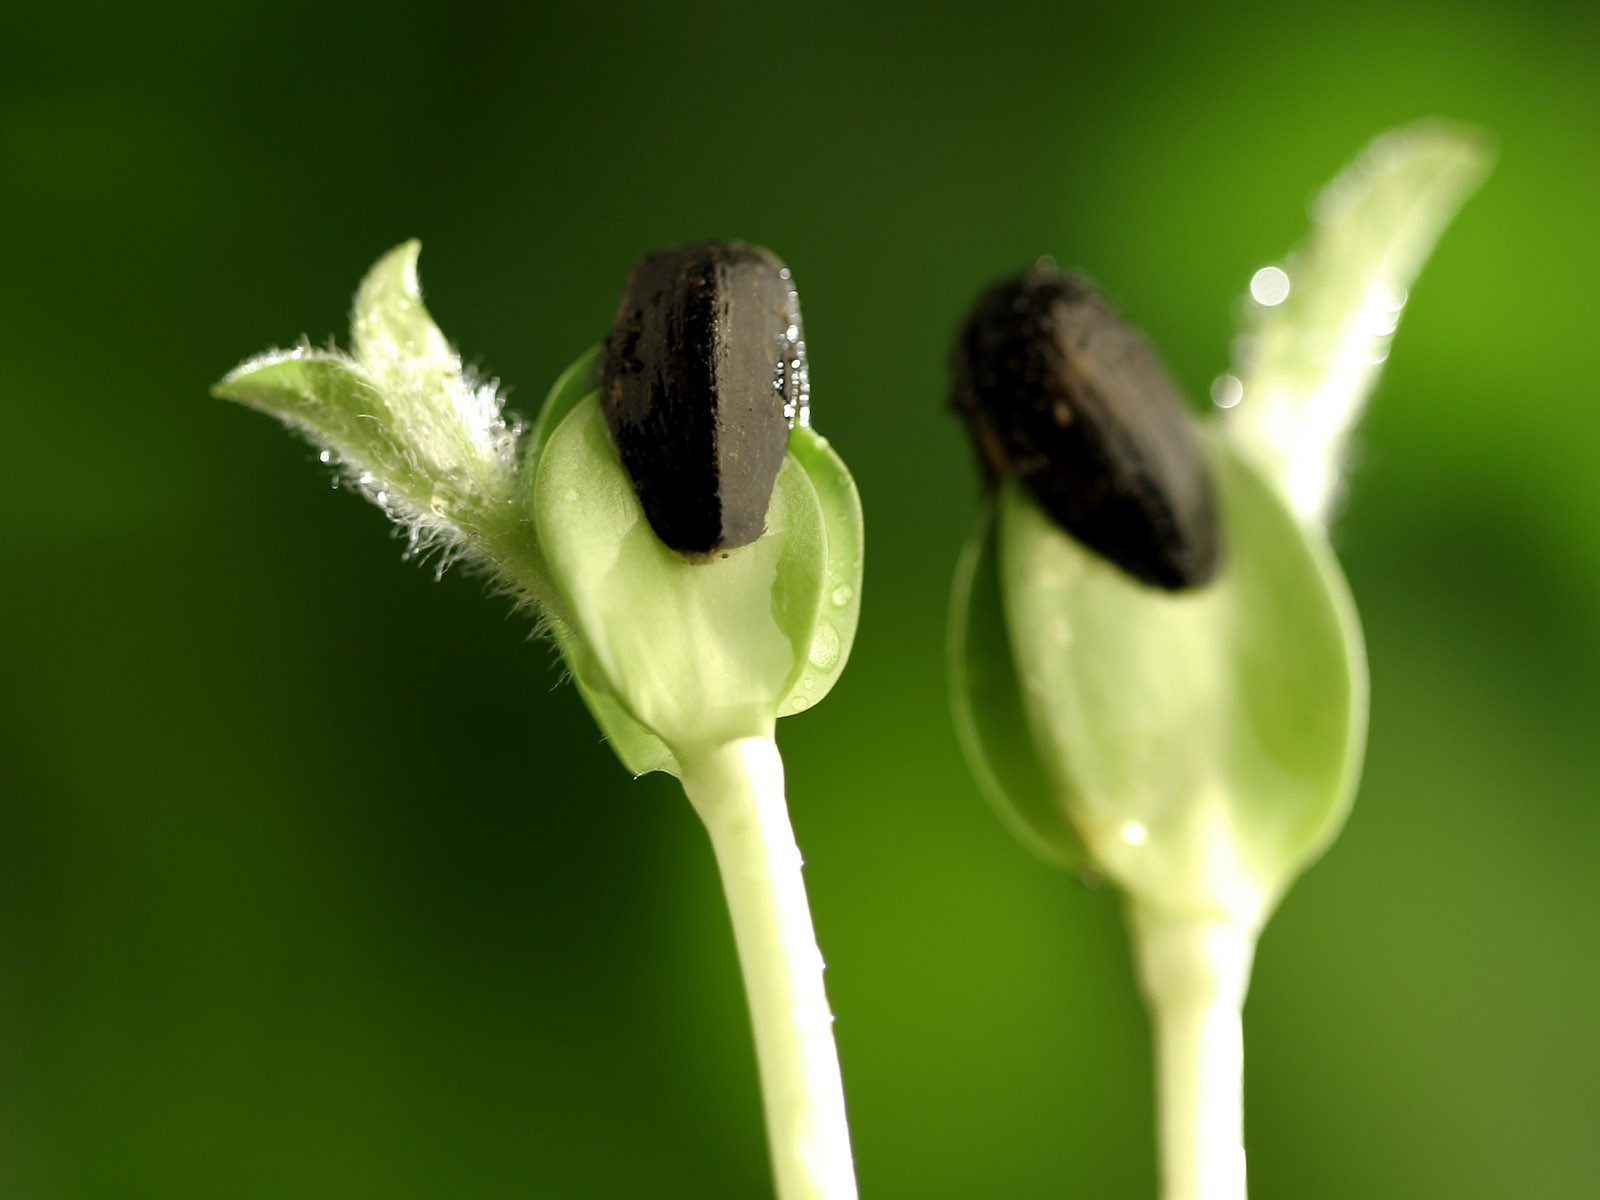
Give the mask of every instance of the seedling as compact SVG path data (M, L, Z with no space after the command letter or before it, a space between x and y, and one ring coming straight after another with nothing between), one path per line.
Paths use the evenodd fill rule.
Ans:
M1054 863L1106 876L1123 892L1139 977L1156 1032L1163 1188L1166 1200L1242 1200L1245 1194L1242 1106L1242 1009L1258 935L1291 881L1337 836L1354 794L1364 743L1368 685L1360 624L1325 533L1350 429L1383 361L1410 283L1446 223L1483 176L1489 154L1474 134L1427 124L1382 136L1321 194L1310 241L1283 264L1256 273L1233 366L1212 388L1222 420L1187 417L1149 351L1082 283L1044 270L992 290L979 303L957 341L954 407L967 418L989 484L983 514L957 570L950 640L953 707L962 745L982 789L1024 842Z
M473 378L423 306L416 270L419 243L409 241L379 260L358 289L352 319L352 354L301 347L253 357L227 376L214 392L276 416L321 449L321 457L405 529L411 550L474 564L532 609L559 648L578 690L620 760L635 775L660 770L676 775L709 833L728 900L752 1016L777 1191L782 1200L845 1200L856 1195L838 1064L818 952L785 799L775 720L815 705L837 681L853 642L861 596L862 518L854 481L826 441L810 428L805 351L789 270L767 251L732 243L709 243L651 254L635 269L604 352L592 350L561 375L531 428L507 418L495 385Z

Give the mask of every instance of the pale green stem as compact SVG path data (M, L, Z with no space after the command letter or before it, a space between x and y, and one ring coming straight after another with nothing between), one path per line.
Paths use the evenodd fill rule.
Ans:
M823 971L801 873L801 859L786 809L782 763L773 741L749 737L682 760L684 789L708 829L727 897L753 1025L778 1200L852 1200L857 1195L832 1018L823 987Z
M1129 906L1129 921L1141 983L1151 1014L1155 1038L1163 1200L1242 1200L1246 1195L1245 1153L1243 1143L1243 1057L1242 1010L1254 952L1256 930L1225 918L1170 914Z

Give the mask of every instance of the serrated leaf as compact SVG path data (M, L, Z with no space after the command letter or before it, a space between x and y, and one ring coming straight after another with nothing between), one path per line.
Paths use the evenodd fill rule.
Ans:
M1263 920L1284 888L1337 831L1352 798L1365 730L1366 674L1359 624L1336 563L1322 540L1296 520L1277 493L1220 438L1207 440L1222 515L1227 559L1213 583L1172 594L1139 584L1064 533L1013 483L998 496L1000 582L1020 692L1040 761L1095 862L1146 908L1177 913L1220 913L1251 926Z
M1033 741L1005 621L992 508L986 506L978 528L966 544L957 568L952 600L948 658L953 714L959 741L980 789L1016 837L1045 860L1069 869L1083 865L1086 855L1067 809L1049 779Z
M1487 174L1493 155L1483 134L1435 122L1426 122L1380 135L1324 190L1314 205L1312 235L1265 284L1258 283L1244 301L1245 317L1232 371L1236 386L1227 420L1230 433L1253 455L1303 518L1322 521L1337 491L1348 435L1378 377L1413 281L1445 227Z

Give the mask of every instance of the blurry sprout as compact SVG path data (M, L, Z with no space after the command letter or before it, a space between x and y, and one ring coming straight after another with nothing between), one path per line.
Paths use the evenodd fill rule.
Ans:
M1222 420L1196 421L1167 397L1172 386L1140 339L1077 281L1039 271L985 293L957 339L954 406L967 420L989 483L986 508L958 568L952 609L950 671L956 729L980 787L1023 841L1052 862L1106 876L1121 889L1157 1043L1163 1187L1166 1200L1243 1200L1242 1010L1258 934L1287 887L1339 832L1355 790L1366 729L1367 679L1360 623L1322 529L1350 426L1373 382L1406 289L1442 227L1486 171L1487 155L1477 136L1429 124L1382 137L1323 195L1309 246L1252 277L1239 363L1212 388Z
M1232 437L1260 462L1302 518L1324 524L1337 497L1346 441L1379 374L1408 297L1408 289L1449 221L1486 176L1493 155L1481 133L1430 121L1380 135L1319 194L1312 208L1312 236L1281 265L1257 271L1244 304L1244 322L1225 389L1237 389L1228 422Z
M218 384L214 393L274 415L308 438L341 474L406 530L411 549L478 566L532 609L561 652L585 702L623 764L636 775L661 769L677 776L709 832L727 894L752 1014L777 1190L782 1200L844 1200L856 1194L837 1058L818 953L784 796L782 763L773 740L776 718L807 709L827 694L849 658L861 596L862 518L849 471L807 421L809 392L797 300L787 268L768 252L734 243L705 243L656 253L636 267L604 353L592 350L561 375L531 430L505 418L495 384L473 379L421 303L414 240L386 254L361 283L352 314L352 355L301 347L252 357ZM668 547L657 534L663 511L714 531L702 544ZM753 468L754 442L766 448Z

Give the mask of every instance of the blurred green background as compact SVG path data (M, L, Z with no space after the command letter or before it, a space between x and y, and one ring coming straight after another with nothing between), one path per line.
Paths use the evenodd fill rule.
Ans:
M926 1198L1155 1195L1149 1047L1115 899L1031 861L984 807L958 756L945 706L941 645L949 577L977 506L968 450L943 408L947 338L977 287L1048 252L1097 276L1199 399L1225 362L1237 303L1251 272L1301 239L1312 193L1376 131L1429 114L1481 123L1499 140L1500 164L1421 277L1366 425L1337 543L1367 624L1375 696L1367 776L1345 837L1292 892L1263 940L1246 1018L1252 1195L1259 1197L1590 1197L1600 1192L1599 636L1600 426L1593 363L1600 255L1600 8L1594 4L1076 5L293 3L22 4L0 14L0 616L0 1193L31 1197L762 1197L769 1186L744 1005L709 846L670 778L627 780L540 643L474 580L406 566L379 513L330 485L312 450L206 389L239 359L269 345L344 336L347 299L369 262L405 236L422 237L429 303L446 331L530 413L561 367L604 334L630 261L653 245L717 235L768 243L793 266L805 306L817 423L852 465L868 511L868 585L856 656L829 703L779 729L834 1008L864 1194Z

